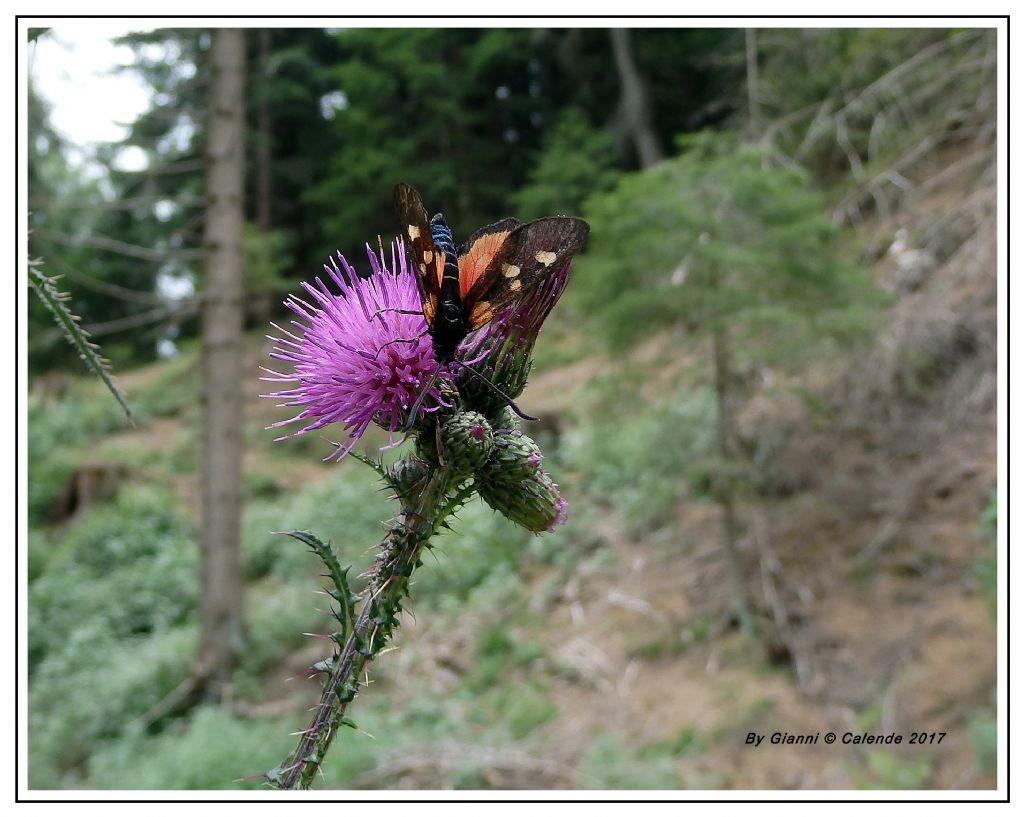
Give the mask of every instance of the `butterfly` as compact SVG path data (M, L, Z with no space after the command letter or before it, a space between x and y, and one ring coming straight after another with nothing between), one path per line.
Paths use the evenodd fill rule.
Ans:
M432 342L435 359L442 365L455 361L457 348L468 333L484 326L507 307L515 304L551 274L561 270L583 246L589 233L589 225L582 219L562 216L545 218L523 223L507 218L480 228L456 250L450 229L440 213L429 219L421 197L416 189L404 182L394 187L394 200L418 286L423 313ZM466 363L457 362L490 386L521 416L532 419L520 412L511 399ZM415 418L419 405L418 400L410 415Z

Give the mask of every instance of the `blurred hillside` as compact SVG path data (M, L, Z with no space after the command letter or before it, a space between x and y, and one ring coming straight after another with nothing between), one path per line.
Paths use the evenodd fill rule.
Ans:
M201 397L198 342L184 304L156 305L175 313L173 334L155 322L105 346L140 365L117 368L138 420L131 429L102 385L72 373L37 315L29 414L29 785L35 788L258 788L257 776L285 758L320 691L307 668L328 654L318 596L318 564L298 543L271 532L305 528L332 539L342 561L367 567L393 508L360 462L321 463L331 446L315 434L273 444L266 426L288 415L260 398L259 369L270 348L261 328L283 286L294 290L338 242L355 262L359 243L384 228L391 175L416 181L461 227L506 214L580 213L592 223L592 242L539 339L535 371L519 404L542 421L529 427L570 504L569 523L549 534L531 536L474 499L415 575L411 610L350 712L360 729L338 736L318 785L335 788L980 789L995 787L996 224L994 34L980 31L758 32L757 116L745 112L744 32L698 31L636 34L632 51L646 84L649 122L664 156L648 162L634 130L596 120L597 101L614 95L592 67L608 45L593 32L460 32L443 60L473 69L459 89L423 93L411 67L437 34L275 35L279 73L320 64L310 99L338 84L348 95L320 134L295 134L294 165L272 163L275 174L319 177L301 192L275 187L288 216L248 237L257 276L245 345L243 532L247 644L226 702L175 707L196 649ZM506 87L507 129L522 129L499 175L471 177L459 162L493 124L465 121L452 132L469 141L435 151L395 125L404 116L447 118L465 110L501 77L523 73L524 88ZM747 732L827 732L947 733L941 743L922 746L745 746ZM188 211L176 205L166 234L149 213L121 226L126 243L187 234ZM68 261L56 241L41 246L46 263L81 270L98 256L80 246ZM306 166L319 138L345 145L326 173ZM684 111L672 109L679 77L707 90ZM724 325L730 345L727 392L716 372ZM298 111L300 90L282 81L277 103ZM534 64L515 48L521 38L553 60ZM159 338L173 338L177 356L153 363ZM729 450L720 449L724 393L731 422ZM382 91L389 77L403 87L404 109ZM374 456L385 437L369 433L359 447ZM723 538L723 514L736 515L735 539ZM150 119L136 128L156 142L162 132ZM63 175L53 154L35 166ZM97 261L114 286L133 286ZM738 614L736 577L751 621ZM564 104L580 77L579 107ZM794 297L819 279L826 292ZM157 286L136 268L138 291Z

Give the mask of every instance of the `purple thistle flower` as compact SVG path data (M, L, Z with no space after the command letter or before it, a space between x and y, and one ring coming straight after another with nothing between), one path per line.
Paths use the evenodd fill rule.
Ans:
M341 255L323 268L340 292L336 295L320 277L302 285L314 304L292 295L284 303L303 320L290 322L295 332L274 324L281 337L268 336L276 345L269 356L293 365L291 374L260 367L271 376L261 380L298 385L263 396L286 400L280 406L301 407L299 415L270 425L269 429L305 421L307 425L277 440L312 431L336 422L344 425L348 436L327 459L345 457L373 421L389 432L389 447L395 444L394 432L404 427L408 409L438 367L420 308L420 298L401 247L392 242L390 270L385 264L381 247L380 257L367 245L371 276L362 279ZM452 378L452 373L445 368L422 403L421 416L445 405L440 388L444 380ZM408 314L387 310L416 311Z

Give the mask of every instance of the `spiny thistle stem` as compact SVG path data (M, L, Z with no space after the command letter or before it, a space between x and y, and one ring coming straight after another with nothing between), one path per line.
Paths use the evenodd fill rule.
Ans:
M68 303L70 296L57 288L57 277L46 276L41 270L42 259L35 259L28 262L28 276L29 282L45 306L53 315L68 341L76 350L86 365L104 384L123 409L129 424L134 425L133 415L125 395L114 381L110 369L109 361L102 357L98 346L89 339L89 333L81 326L79 317L71 312Z
M309 789L339 726L355 724L345 717L346 709L358 690L366 663L379 654L398 625L398 615L413 572L419 564L421 551L449 515L472 495L472 487L459 488L464 479L445 467L432 469L416 496L402 496L402 510L384 542L372 570L358 617L339 637L340 649L331 663L331 672L309 725L302 733L296 750L283 765L267 774L267 779L279 789ZM341 598L338 616L343 623L352 602ZM291 534L305 541L302 535Z

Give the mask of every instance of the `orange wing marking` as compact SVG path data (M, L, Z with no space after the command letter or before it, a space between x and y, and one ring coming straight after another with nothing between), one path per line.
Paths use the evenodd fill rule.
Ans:
M500 250L511 231L506 229L485 235L476 240L459 259L460 273L460 296L464 298L476 282L485 272L496 254Z

